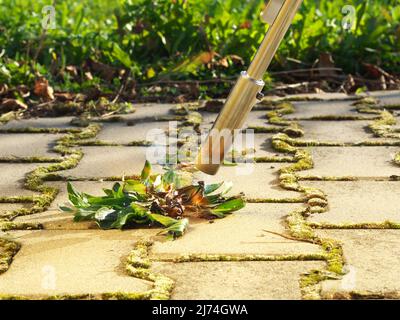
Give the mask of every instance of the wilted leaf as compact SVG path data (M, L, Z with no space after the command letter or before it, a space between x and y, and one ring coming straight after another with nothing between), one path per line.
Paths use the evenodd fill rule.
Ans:
M25 110L29 107L26 104L16 99L4 99L0 106L0 113L5 113L11 111L15 111L23 109Z
M34 90L34 94L39 97L43 98L45 100L54 100L54 91L52 87L50 86L49 85L48 80L42 77L40 78L39 78L35 81Z

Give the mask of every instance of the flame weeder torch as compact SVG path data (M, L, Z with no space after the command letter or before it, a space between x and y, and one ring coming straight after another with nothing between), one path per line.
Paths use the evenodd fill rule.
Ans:
M196 161L196 168L207 174L215 175L224 159L226 151L227 153L232 145L235 133L237 130L242 128L248 115L253 107L263 96L261 92L265 84L262 79L268 68L279 46L291 24L303 0L270 0L262 14L262 20L269 25L268 31L257 52L247 72L243 71L237 81L226 101L224 106L217 118L209 134L199 150ZM232 139L227 139L220 133L227 130L232 134Z

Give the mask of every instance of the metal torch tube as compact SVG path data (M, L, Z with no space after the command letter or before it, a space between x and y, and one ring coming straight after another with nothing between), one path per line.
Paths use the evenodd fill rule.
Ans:
M261 92L265 84L262 80L264 74L268 67L291 23L298 9L303 0L286 0L283 4L274 22L269 29L247 72L242 72L238 80L227 99L224 106L215 122L211 131L200 150L196 160L196 166L199 170L211 175L216 174L224 158L225 153L228 152L233 142L235 130L242 128L249 113L257 101L258 96ZM225 135L222 135L222 131L230 131L232 138L228 140Z

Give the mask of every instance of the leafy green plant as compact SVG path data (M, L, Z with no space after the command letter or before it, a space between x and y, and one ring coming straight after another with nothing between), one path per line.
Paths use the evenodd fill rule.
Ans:
M127 180L120 183L115 183L112 189L104 189L105 196L98 197L77 191L70 182L67 187L69 199L69 203L59 207L62 211L74 214L74 221L94 220L102 229L120 229L140 225L159 225L165 228L161 233L173 238L182 236L188 225L188 217L219 218L238 210L246 206L241 196L226 198L226 194L232 186L225 182L207 185L202 182L195 184L188 184L180 173L170 168L163 174L151 176L151 165L147 160L139 180ZM224 191L218 192L222 187Z

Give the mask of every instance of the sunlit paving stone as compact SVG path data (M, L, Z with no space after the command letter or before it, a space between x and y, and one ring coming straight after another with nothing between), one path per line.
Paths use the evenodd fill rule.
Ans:
M46 166L46 163L38 164L30 164L8 163L0 163L0 196L4 197L32 195L36 192L24 189L25 176L32 171L40 166Z
M25 232L12 232L11 237L18 241L22 246L8 271L0 276L0 295L18 295L34 297L43 297L57 295L98 294L114 292L131 293L142 292L152 288L152 283L129 276L124 270L124 262L121 257L128 255L133 248L134 242L138 240L140 236L144 236L145 232L128 231L124 232L118 231L47 231Z
M368 141L375 141L376 139L368 128L370 121L300 121L299 123L305 132L304 136L299 139L302 140L314 140L320 142L348 143L352 143Z
M168 132L169 128L176 128L176 124L165 122L140 122L129 126L123 123L116 123L104 124L100 133L96 136L96 140L120 144L128 144L134 142L147 142L155 144L167 144L170 142L176 142L176 139L170 138L168 136Z
M330 117L332 121L336 119L333 118L347 117L351 117L355 118L359 117L368 118L373 118L377 116L373 114L368 114L358 113L355 108L355 107L351 105L354 101L306 101L304 102L293 102L295 108L295 112L284 116L285 119L308 119L322 117Z
M55 128L64 129L77 128L71 125L71 121L74 117L52 117L50 118L36 118L16 120L12 120L7 123L0 126L0 130L16 129L27 128Z
M299 261L273 262L250 262L206 262L184 263L154 263L152 269L157 272L162 272L176 281L176 284L172 294L172 299L199 299L208 300L218 299L249 300L254 299L258 300L281 299L301 299L301 294L299 280L302 274L323 267L323 262L303 262Z
M71 176L79 178L97 178L118 176L140 174L146 159L146 153L149 149L146 147L120 147L83 147L84 157L76 168L58 172L64 176ZM160 172L163 170L155 167L154 169Z
M294 210L299 208L302 204L247 204L245 208L230 215L223 219L217 219L211 224L207 221L193 222L184 237L173 242L156 242L152 250L152 254L156 256L178 256L188 254L253 254L276 255L309 254L320 253L321 249L316 245L308 243L287 239L279 235L269 233L268 231L280 233L285 233L285 217Z
M329 280L322 283L322 297L335 298L338 293L345 294L356 292L367 294L386 294L400 291L400 279L398 275L400 271L399 257L400 253L400 231L396 230L319 230L318 235L331 239L336 239L342 243L343 250L344 254L346 275L340 280Z
M320 214L313 215L307 219L312 222L333 224L334 225L356 224L381 223L388 221L400 223L400 210L399 201L400 185L398 182L376 181L354 181L348 182L344 181L336 182L332 181L320 182L307 182L305 181L301 183L302 186L316 188L323 191L327 196L329 207L328 211Z
M207 183L215 183L223 181L232 182L233 186L231 191L229 194L233 195L242 192L249 198L271 199L290 198L297 198L300 194L296 192L286 190L280 187L278 169L289 165L282 163L250 163L248 164L241 164L237 166L222 166L217 175L211 176L198 173L197 178L203 180Z
M57 134L19 134L0 134L0 158L27 157L60 157L60 154L51 151L55 145L56 141L62 136Z
M393 164L393 156L399 151L399 147L347 147L343 148L339 147L313 147L311 151L314 164L314 168L297 173L301 177L308 176L331 177L357 177L361 178L380 177L384 177L388 178L393 175L400 175L400 167Z

